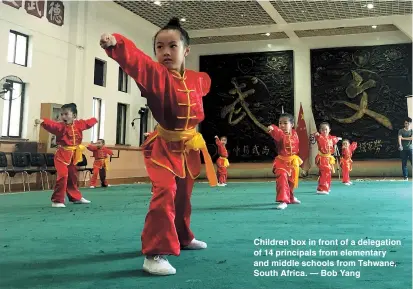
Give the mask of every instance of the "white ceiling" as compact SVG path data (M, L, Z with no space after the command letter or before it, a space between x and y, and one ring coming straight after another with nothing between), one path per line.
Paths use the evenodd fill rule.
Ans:
M225 42L250 41L287 38L294 39L305 37L357 34L390 31L396 31L400 29L397 20L404 15L412 15L412 1L362 0L337 1L329 0L295 1L291 0L263 1L246 0L238 1L204 1L173 0L165 1L146 0L142 1L113 1L159 27L164 26L172 16L182 18L183 27L188 30L191 37L191 44L201 44Z

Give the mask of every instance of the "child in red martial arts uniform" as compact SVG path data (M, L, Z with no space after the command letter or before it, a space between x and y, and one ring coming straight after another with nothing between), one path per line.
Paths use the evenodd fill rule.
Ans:
M352 156L357 147L357 142L352 142L351 145L349 140L345 139L342 143L342 153L340 161L343 177L342 182L346 185L352 185L352 183L350 180L350 172L352 169Z
M216 146L217 144L219 158L216 160L217 170L218 186L226 186L227 184L227 168L229 165L228 157L228 153L226 147L227 141L227 137L223 136L220 138L217 136L215 136Z
M303 162L298 156L299 148L299 139L297 133L293 128L294 124L294 117L290 114L282 113L279 119L279 126L274 125L268 126L268 132L273 138L276 144L278 154L273 163L273 172L276 178L276 201L278 204L277 209L286 209L288 204L298 204L302 203L294 196L293 189L298 187L299 167Z
M95 159L93 166L93 170L92 177L90 181L90 188L95 188L97 180L98 174L99 174L102 187L106 187L110 186L106 179L106 173L108 169L109 158L107 157L113 155L113 152L105 146L105 142L103 139L99 139L95 144L91 144L86 148L90 151L93 152L93 156Z
M39 124L47 131L55 135L58 147L54 158L54 162L57 173L57 176L53 194L51 198L52 202L52 207L61 208L65 207L65 194L67 194L69 201L80 204L87 204L91 202L83 198L78 188L78 173L76 164L82 161L85 148L82 144L82 132L92 127L97 123L97 119L93 118L86 120L76 120L77 116L77 107L75 103L66 104L61 107L61 116L62 122L58 122L48 119L37 119L34 123Z
M328 122L322 122L319 127L319 132L315 133L315 137L317 142L319 152L316 157L315 162L319 169L319 177L318 181L317 194L329 194L331 185L331 174L335 172L334 168L335 160L333 155L335 151L335 146L341 138L329 135L331 130Z
M190 228L191 207L190 199L195 179L199 176L201 167L200 153L202 151L206 167L206 173L211 186L217 186L217 181L213 163L201 134L197 132L196 127L204 118L202 98L208 94L211 84L210 77L205 73L185 69L185 59L189 52L189 35L181 26L178 18L173 18L168 24L157 32L154 38L154 49L157 62L136 47L132 41L119 34L103 34L100 43L110 57L117 61L124 71L134 79L147 103L158 125L155 136L151 141L152 146L150 160L152 164L146 167L154 188L142 235L142 253L146 255L143 266L144 270L152 274L161 275L167 275L176 274L176 269L167 261L166 255L179 255L181 248L190 249L206 249L207 243L196 240Z

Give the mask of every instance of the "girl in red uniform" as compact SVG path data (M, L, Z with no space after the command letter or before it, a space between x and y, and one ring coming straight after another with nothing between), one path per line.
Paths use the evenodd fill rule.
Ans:
M346 185L352 185L352 183L350 180L350 176L349 174L352 169L352 156L357 147L357 142L352 142L351 145L349 140L345 139L342 143L342 153L340 161L343 177L342 182Z
M216 160L217 170L218 186L226 186L227 184L227 167L229 166L228 157L228 153L226 147L227 141L227 137L223 136L220 138L217 136L215 136L216 146L217 144L219 158Z
M154 50L158 62L154 61L141 50L136 47L132 41L119 34L103 34L100 43L110 57L117 61L124 71L134 79L140 90L143 97L147 98L147 103L158 125L155 135L151 140L152 149L150 157L151 165L147 166L148 174L153 184L153 195L151 200L142 235L142 253L146 255L143 266L144 270L152 274L165 275L175 274L176 270L166 259L166 255L180 255L181 248L192 249L206 249L207 243L196 240L190 228L191 206L190 199L195 179L199 176L201 167L200 152L203 152L206 168L206 173L211 186L217 186L217 181L213 163L207 149L205 141L200 133L196 132L196 127L204 118L203 104L202 99L210 90L211 80L207 74L185 69L185 59L189 52L189 34L181 27L178 19L174 18L154 36Z
M95 188L97 180L98 174L99 174L102 187L106 187L110 186L106 179L106 173L108 169L108 163L109 161L108 156L113 155L113 152L105 146L105 142L103 139L99 139L96 144L91 144L86 148L90 151L93 152L93 156L95 159L93 166L93 172L92 177L90 181L90 188Z
M329 134L331 130L328 122L322 122L319 127L319 132L315 133L315 137L317 142L319 152L316 157L315 162L319 169L319 177L318 181L317 194L329 194L331 185L331 174L334 170L335 159L333 155L335 151L335 146L341 138L333 136Z
M39 124L47 131L56 135L56 142L58 146L57 150L55 154L54 162L57 173L56 184L51 198L52 202L52 207L61 208L65 207L65 194L67 194L69 201L80 204L87 204L91 202L82 197L77 185L78 179L77 163L82 161L83 153L85 147L81 145L83 136L82 132L92 127L97 123L97 119L93 118L86 120L76 120L77 114L77 108L75 103L66 104L61 107L61 116L62 122L58 122L48 119L37 119L34 123Z
M282 114L279 119L279 126L272 125L268 127L268 132L273 138L276 144L278 154L273 163L273 172L276 178L276 201L278 204L277 209L286 209L288 204L298 204L302 203L294 196L293 189L298 187L299 167L303 162L298 156L299 148L299 141L297 133L293 128L294 124L294 117L290 114Z

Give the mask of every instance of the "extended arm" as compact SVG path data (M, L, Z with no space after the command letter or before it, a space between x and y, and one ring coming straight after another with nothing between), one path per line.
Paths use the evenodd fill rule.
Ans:
M45 119L42 120L41 125L45 130L52 134L56 135L62 132L64 127L64 123L60 122L57 122L53 120L45 118Z

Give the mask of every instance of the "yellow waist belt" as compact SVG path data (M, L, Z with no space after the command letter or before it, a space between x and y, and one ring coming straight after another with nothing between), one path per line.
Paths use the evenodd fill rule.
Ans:
M205 140L204 140L202 135L194 129L187 130L183 131L173 131L167 130L158 125L157 128L158 135L166 141L169 142L185 141L185 150L188 151L193 150L198 151L199 149L202 153L204 158L206 170L206 175L208 179L210 186L216 186L218 182L215 172L213 163L210 155L208 152Z
M83 152L85 151L86 147L82 145L79 145L75 146L63 146L61 147L65 150L71 151L74 151L74 157L73 161L74 165L83 161Z
M334 165L336 162L334 156L330 155L332 154L327 154L321 153L319 150L318 155L322 157L326 157L329 158L329 162L332 172L335 173Z
M276 158L288 163L289 165L293 167L294 171L294 188L297 188L298 186L299 172L299 168L300 166L303 162L299 156L295 155L288 156L284 156L278 155Z
M227 158L219 156L221 157L218 157L224 161L224 167L228 167L229 166L229 162Z

